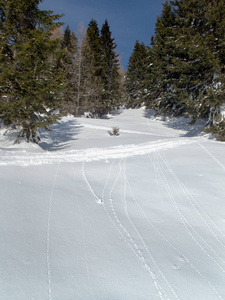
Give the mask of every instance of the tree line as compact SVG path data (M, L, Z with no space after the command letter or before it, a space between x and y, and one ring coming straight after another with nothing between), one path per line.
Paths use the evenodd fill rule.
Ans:
M91 20L86 30L81 25L77 32L72 31L68 26L62 31L61 15L56 15L51 11L39 10L39 5L43 0L0 0L0 120L9 130L17 128L18 132L17 142L24 138L28 141L38 142L40 138L37 131L42 128L47 129L63 115L70 113L79 116L87 113L91 117L101 117L118 107L123 106L134 108L144 105L150 109L154 109L158 115L181 116L191 117L193 123L200 118L206 119L206 131L216 133L218 140L225 140L224 102L225 96L225 0L168 0L164 3L161 15L157 18L155 32L151 39L151 45L146 45L137 41L129 60L127 72L125 78L121 69L115 42L106 19L100 30L96 20Z
M145 104L147 108L154 109L158 115L186 116L191 118L193 123L200 118L206 119L206 131L217 135L217 139L225 141L225 45L225 0L172 0L170 1L165 1L161 15L157 19L155 33L151 40L151 45L147 46L137 41L129 61L126 82L126 87L128 95L128 106L135 107Z

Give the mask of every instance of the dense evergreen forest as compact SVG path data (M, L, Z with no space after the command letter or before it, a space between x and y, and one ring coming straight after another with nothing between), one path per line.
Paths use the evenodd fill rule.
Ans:
M42 128L46 129L63 115L70 113L76 116L87 115L91 117L102 117L114 109L123 106L134 108L144 105L148 108L154 109L158 115L179 116L191 117L193 122L200 118L205 119L206 131L216 134L218 140L225 140L225 110L224 106L225 98L225 0L177 0L165 1L161 15L157 18L154 37L149 37L152 45L145 45L137 40L130 58L127 71L125 75L121 68L115 44L107 19L99 30L97 20L91 20L86 30L82 24L78 31L74 32L65 24L64 31L60 19L61 15L56 15L51 11L44 11L39 9L40 0L0 0L0 120L9 129L18 128L18 137L17 142L24 138L28 141L38 142L40 138L37 131Z
M129 61L126 81L126 85L130 107L140 106L144 103L146 107L154 109L158 115L183 116L191 117L193 123L200 118L206 119L206 131L211 132L217 135L217 139L225 141L225 56L225 0L173 0L164 2L162 13L157 19L155 31L155 35L152 37L150 46L145 46L137 41Z

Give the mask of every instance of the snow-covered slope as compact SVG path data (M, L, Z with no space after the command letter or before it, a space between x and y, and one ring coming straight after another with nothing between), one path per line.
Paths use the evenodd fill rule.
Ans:
M0 136L0 293L0 300L22 300L26 299L51 300L98 299L107 300L202 299L225 299L225 210L224 193L225 165L224 144L208 140L200 134L200 126L189 127L184 120L163 122L152 117L151 112L140 110L127 110L106 120L64 118L61 123L53 126L53 131L44 134L40 147L24 144L13 146L5 136ZM112 137L106 132L114 126L120 126L120 137Z

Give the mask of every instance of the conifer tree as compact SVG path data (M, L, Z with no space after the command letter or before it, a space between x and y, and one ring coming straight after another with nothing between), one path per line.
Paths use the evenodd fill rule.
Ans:
M147 86L149 93L146 102L147 107L155 109L158 114L172 113L174 110L179 111L178 102L174 99L172 83L171 82L171 73L166 69L171 65L173 56L172 54L174 50L173 44L170 39L174 37L174 33L173 29L176 25L175 14L173 8L169 2L166 0L163 6L162 14L157 19L155 32L155 36L152 37L152 46L150 50L151 56L147 78Z
M206 0L202 1L191 0L170 2L175 6L176 20L179 25L179 38L175 40L175 46L181 53L185 53L185 58L177 54L173 56L174 67L180 75L175 86L177 95L183 98L183 106L185 106L188 113L192 115L193 121L200 117L207 118L211 124L213 121L214 117L218 112L221 100L220 100L222 90L217 88L222 79L220 75L220 59L218 55L217 43L222 41L216 37L218 28L222 25L216 21L215 17L221 20L219 11L215 9L219 2Z
M140 43L136 41L134 48L129 60L128 64L128 68L126 76L126 89L128 98L127 102L127 106L133 108L139 107L145 102L147 93L146 84L147 73L149 61L149 55L148 50L144 43Z
M56 22L60 16L58 15L53 15L51 11L43 11L38 8L39 0L0 0L0 88L0 119L8 126L16 126L20 128L17 141L19 141L20 137L25 137L27 141L38 142L39 138L37 132L39 128L46 128L57 120L58 116L52 113L53 109L57 108L60 100L60 89L62 85L63 74L59 66L60 57L59 44L59 40L51 40L51 34L56 27L61 25Z
M92 19L85 34L84 26L80 26L78 33L78 38L75 57L73 55L74 63L73 69L75 86L72 90L76 105L74 114L79 115L89 111L89 116L100 117L114 108L120 105L121 77L119 71L119 61L118 56L116 53L116 45L111 35L110 29L107 21L103 24L101 32L99 31L97 22ZM70 40L70 33L69 28L66 28L62 42L63 48Z
M77 81L76 79L77 86L76 84L77 98L77 115L85 113L83 112L88 112L90 116L98 117L96 110L100 99L103 87L100 76L97 76L95 72L96 70L96 65L95 56L91 47L90 46L87 34L83 37L85 38L80 39L78 49L78 54L76 58L76 75Z
M183 114L190 115L194 121L199 118L206 118L210 127L218 117L220 112L220 108L224 101L224 48L225 34L223 29L225 20L225 0L205 0L201 1L193 0L173 0L165 2L161 17L158 18L156 25L156 33L153 39L152 47L153 59L153 64L148 83L151 91L148 101L148 107L154 108L160 113L171 113L176 115Z
M83 108L85 107L84 94L86 83L84 79L84 74L88 71L84 61L85 61L84 57L85 57L84 51L86 47L85 46L84 35L85 37L85 29L83 24L80 24L79 27L77 35L77 54L75 59L75 63L76 83L76 110L75 115L77 116L82 113L85 109Z
M102 72L101 77L103 84L103 88L100 104L98 108L100 115L104 114L109 112L120 105L121 91L121 80L119 72L119 62L118 55L116 52L116 45L111 33L109 25L106 19L102 27L101 32L101 37L100 37L102 52Z
M103 54L101 44L100 32L98 26L97 21L93 19L92 19L89 24L87 30L87 34L86 32L88 42L90 49L95 61L94 68L94 74L97 76L102 76Z
M62 110L65 112L69 112L76 115L77 105L77 95L75 91L76 91L76 79L77 81L76 74L77 73L76 66L76 58L78 50L77 41L77 39L75 33L70 30L69 26L67 26L62 37L61 46L63 51L62 62L62 66L64 70L65 74L65 80L64 91L63 95L64 101L62 106Z
M102 53L100 34L97 22L96 20L92 19L89 24L87 30L85 38L85 52L86 50L85 59L85 68L88 67L89 74L85 74L86 79L88 78L87 86L86 99L89 98L88 101L90 105L92 115L98 116L98 107L101 97L103 89L102 75L103 73L103 51ZM94 88L94 93L89 92Z

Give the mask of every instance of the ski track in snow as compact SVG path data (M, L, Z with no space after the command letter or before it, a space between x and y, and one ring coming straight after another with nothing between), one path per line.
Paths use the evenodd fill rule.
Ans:
M163 213L164 212L166 211L164 202L163 201L163 197L161 192L160 183L159 177L158 174L158 168L155 163L156 159L158 158L157 151L153 153L154 158L154 162L152 158L151 159L151 154L146 155L150 158L150 159L154 168L154 173L156 180L157 184L157 188L160 199L161 204L162 208ZM162 221L162 222L166 222L164 221L166 220Z
M48 219L47 226L46 245L46 263L47 267L48 285L48 294L49 300L52 300L52 296L51 281L51 277L50 258L50 231L51 221L52 207L52 203L55 186L56 180L58 175L59 167L60 164L58 164L55 175L53 180L51 194L50 193L48 212Z
M144 211L138 202L138 205L140 208L146 220L149 224L162 238L172 249L174 249L177 254L184 259L194 271L208 284L211 289L216 295L218 298L222 300L223 299L222 297L217 291L215 287L202 273L191 261L190 258L189 258L179 250L170 242L168 240L154 225L147 217ZM153 165L162 181L162 177L159 172L159 168L160 168L159 164L160 164L158 157L158 152L155 153L155 161L152 159L150 155L148 155ZM155 162L157 159L157 167L155 163Z
M113 192L121 174L121 160L123 159L120 159L119 164L119 170L115 180L109 192L108 199L112 214L112 216L108 210L107 210L104 197L105 189L109 180L112 168L114 162L112 162L105 185L103 189L102 195L103 195L102 199L103 207L108 216L116 229L118 230L124 241L128 246L131 250L135 256L141 263L144 269L149 273L153 283L156 289L157 293L161 300L165 299L169 300L163 289L158 281L156 277L147 263L143 255L140 250L138 245L131 236L127 229L122 223L119 218L116 212L113 202ZM90 183L87 179L84 168L82 168L82 173L85 180L91 192L96 199L100 199L93 190Z
M74 186L74 192L76 201L79 214L81 218L82 228L83 244L84 250L84 254L86 273L87 275L88 285L92 299L94 300L95 298L91 283L90 273L88 260L87 251L86 241L85 226L84 217L81 211L80 205L78 200L76 186L75 170L75 166L73 166L73 172L75 185ZM85 177L86 178L83 164L82 166L82 173Z
M101 198L98 197L94 191L91 185L89 180L87 178L84 167L85 163L84 161L82 164L82 175L85 181L94 197L97 201L97 203L101 203L102 202Z
M142 135L155 136L160 137L158 136L166 137L164 136L168 137L170 135L166 134L162 134L160 131L156 132L154 131L153 133L152 129L149 124L147 120L146 121L148 124L149 130L150 128L151 132L138 131L134 130L120 129L120 132L123 133L135 134ZM94 129L107 131L112 129L112 127L99 126L88 124L84 124L84 127ZM173 136L170 137L174 137L174 134Z
M148 225L149 226L157 233L162 240L163 241L178 254L179 257L183 258L186 263L197 273L199 277L203 279L210 287L217 297L222 300L223 299L218 293L214 286L193 264L188 257L175 247L162 233L149 219L145 213L144 209L142 207L131 189L131 187L129 187L132 195L132 197L140 210L146 221ZM158 169L150 155L149 156L154 168L156 168L156 172Z
M216 163L222 167L225 172L225 167L212 153L204 147L201 143L196 143L212 158L215 162L216 160Z
M105 192L109 181L113 165L114 165L115 161L114 159L110 165L106 181L102 192L102 196L101 200L102 198L102 202L104 205L105 201Z
M128 219L134 230L137 234L140 239L141 242L144 247L157 271L162 277L168 287L170 291L173 295L175 299L180 299L172 287L165 275L159 267L156 261L144 240L134 223L131 219L130 214L129 216L129 211L127 208L126 193L124 193L123 196L125 197L124 202L125 204L126 202L126 215ZM132 195L135 202L136 202L131 186L126 175L126 157L124 160L123 179L124 177L123 181L126 187L127 184Z
M215 287L193 264L190 260L173 245L166 238L153 224L147 217L142 207L136 199L134 195L126 174L126 158L121 158L119 161L119 171L109 191L109 195L107 200L105 199L106 189L111 178L112 169L115 165L116 160L114 159L110 165L105 184L103 188L101 198L94 191L90 182L87 178L85 171L85 162L82 163L82 175L89 189L98 203L102 203L104 210L113 224L136 257L142 264L144 268L150 275L157 292L160 299L169 299L163 288L144 257L144 256L140 250L139 241L141 243L151 260L158 273L163 279L175 299L179 299L179 298L171 285L168 281L163 273L158 266L143 238L129 215L128 206L126 198L127 190L129 189L133 199L138 206L144 217L148 223L170 247L172 247L190 266L209 286L210 288L215 294L218 299L224 299L217 291ZM196 200L192 196L190 192L180 179L176 175L165 156L165 154L160 154L157 150L154 154L158 161L157 168L149 153L148 155L153 165L156 172L161 179L166 188L168 194L184 226L188 233L200 249L224 272L224 270L218 260L224 261L218 254L195 229L186 218L181 211L179 207L172 191L172 187L166 178L166 172L170 173L176 185L183 191L184 195L189 202L191 206L198 214L201 219L205 224L219 244L224 247L225 246L212 228L212 225L221 233L221 231L212 220L198 204ZM120 196L121 202L124 208L124 214L131 225L138 236L139 242L133 238L131 233L119 218L114 205L115 199L113 201L113 192L120 178L121 180L121 191ZM110 213L106 206L108 201L112 212ZM209 250L215 255L217 259L212 256ZM160 166L160 162L164 164L164 167ZM212 223L211 227L206 219ZM193 234L194 233L199 238L196 238ZM203 242L206 246L201 246Z
M156 291L155 299L167 300L172 299L180 300L178 293L182 294L175 282L169 282L168 276L157 261L157 255L153 252L150 241L146 241L141 229L138 225L138 218L133 217L131 213L131 201L136 205L138 217L141 217L148 228L155 232L160 241L169 248L187 264L208 287L219 300L225 299L219 293L208 275L204 275L204 270L195 266L193 259L179 250L179 245L174 244L170 239L161 232L154 223L164 223L166 219L159 222L150 220L129 181L127 170L127 159L137 155L146 155L146 160L152 164L162 207L166 213L165 203L159 187L163 185L168 196L168 201L181 222L184 235L203 256L214 264L219 271L225 273L225 258L220 254L225 248L224 240L225 234L207 213L175 171L165 155L165 150L195 143L225 171L225 166L200 142L205 142L200 138L182 138L177 135L169 136L165 134L158 128L151 127L150 122L146 119L150 132L124 130L119 132L161 137L167 136L169 138L136 145L124 145L107 148L95 148L91 149L48 152L30 153L24 150L17 150L13 151L0 149L1 160L0 166L18 165L23 166L53 164L57 163L56 171L53 175L51 191L48 201L48 206L46 238L46 260L48 300L52 300L52 276L50 259L52 209L57 178L59 172L60 164L65 162L80 163L82 167L79 171L93 199L105 213L114 227L116 233L120 235L125 245L132 252L140 267L149 277L150 282ZM82 228L84 268L89 296L92 300L96 299L92 286L91 268L89 264L87 243L88 239L85 230L85 215L81 208L77 194L76 186L75 167L73 164L74 186L74 193ZM102 192L98 195L91 180L87 175L88 162L112 159L107 172L106 180L102 184ZM189 214L182 208L181 199L195 215L198 224L203 224L211 240L207 239L197 226L192 224ZM111 130L107 127L85 124L84 127L102 130ZM118 209L122 204L122 210Z
M165 299L169 299L168 298L153 272L147 263L137 244L131 236L127 229L122 223L119 218L116 212L114 205L113 196L113 192L120 176L121 174L121 166L119 166L119 171L117 176L109 193L108 199L110 203L110 205L114 219L117 224L121 230L124 240L137 258L142 264L144 269L149 273L153 283L156 289L157 293L161 300L165 297ZM120 163L121 165L121 161L120 159Z
M162 154L158 154L166 165L169 171L175 180L181 188L184 194L184 195L190 204L191 206L198 215L199 217L204 223L209 230L220 245L224 248L225 248L225 246L224 244L217 235L211 227L206 220L203 215L204 215L217 230L218 231L225 237L225 236L224 232L220 229L210 217L198 203L196 199L192 196L190 192L185 185L179 178L174 171L171 166L165 155L166 154L162 152ZM223 263L225 263L224 260Z
M29 154L25 151L14 151L0 150L1 157L0 166L15 165L27 166L32 165L37 165L58 163L67 162L84 162L100 160L105 159L112 159L129 157L137 155L143 155L159 150L164 150L178 147L189 144L196 143L199 139L182 138L177 139L169 139L159 140L152 142L143 144L135 145L124 145L108 148L96 148L83 150L59 151L55 152L35 153L29 153Z
M185 186L179 179L174 172L168 161L165 156L165 154L159 154L158 152L158 154L166 165L168 169L172 176L181 187L183 191L186 198L190 201L192 208L196 209L196 208L191 201L188 195L189 194L190 196L190 193ZM196 271L208 284L215 293L216 295L219 299L224 299L218 293L214 286L211 282L207 280L205 276L191 263L191 267L193 267ZM202 237L190 224L184 216L184 220L190 228L194 229L194 231L200 238L212 251L217 257L221 259L224 264L224 261L217 253ZM210 255L208 253L204 247L202 247L200 243L193 237L189 229L188 232L194 240L195 242L197 241L197 244L206 255L213 260L220 269L224 272L224 270L218 262ZM201 214L197 211L198 212L200 217L210 230L218 241L221 245L221 242L215 234L214 232L205 220ZM214 225L219 229L216 225L211 219L210 216L209 218ZM201 210L208 216L200 206L198 205ZM189 259L186 260L190 263ZM161 156L164 155L164 158ZM192 199L194 200L193 196ZM187 229L186 225L185 228Z
M209 244L201 235L190 223L181 211L177 202L175 198L176 196L173 194L171 185L170 185L168 180L166 177L166 168L169 170L167 166L163 166L165 167L160 167L160 171L162 180L168 193L169 197L171 201L181 220L184 227L188 233L192 238L196 244L206 255L209 258L216 264L223 273L225 273L225 269L222 266L217 260L221 260L224 264L224 262L223 258L219 256L219 255ZM210 254L207 248L217 257L217 259L213 257L211 253ZM203 247L201 243L205 244L204 245ZM197 237L194 236L195 233Z

